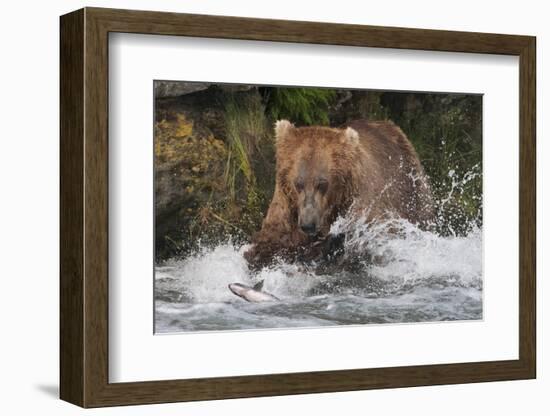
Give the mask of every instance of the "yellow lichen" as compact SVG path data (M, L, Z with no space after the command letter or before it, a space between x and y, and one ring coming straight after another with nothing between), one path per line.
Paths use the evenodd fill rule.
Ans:
M187 137L192 135L193 131L193 122L191 121L187 121L187 120L184 114L178 114L176 117L176 123L175 136L178 137Z

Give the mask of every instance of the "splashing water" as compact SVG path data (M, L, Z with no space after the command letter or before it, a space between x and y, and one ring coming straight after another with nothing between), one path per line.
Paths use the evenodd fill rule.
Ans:
M155 297L156 301L156 332L170 332L291 327L307 327L358 324L482 319L482 234L480 229L474 227L468 235L442 237L433 232L422 230L402 219L370 224L341 217L333 226L331 232L346 232L344 257L355 261L358 265L351 270L319 274L314 265L305 266L280 262L253 275L248 269L242 253L248 248L228 243L212 247L203 247L196 253L182 260L172 260L156 267ZM239 282L251 286L260 281L264 281L263 290L277 296L281 301L276 303L250 304L235 296L227 289L228 283Z
M346 233L346 250L348 254L359 256L363 253L369 253L369 260L362 261L366 271L373 277L388 282L414 283L432 279L453 279L464 285L481 285L482 265L482 234L480 228L474 227L468 235L461 237L454 236L444 237L432 232L423 230L403 219L394 219L379 223L366 223L362 221L355 221L343 218L337 221L332 227L331 232L337 234Z

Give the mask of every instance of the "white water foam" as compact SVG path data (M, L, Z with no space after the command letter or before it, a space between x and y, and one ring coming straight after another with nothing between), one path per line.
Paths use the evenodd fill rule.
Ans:
M474 227L466 236L441 236L434 232L423 230L403 219L395 219L377 223L365 223L363 219L353 220L346 218L339 218L332 227L331 232L335 234L345 233L346 237L345 247L347 252L359 256L368 252L369 264L365 264L367 272L372 276L384 280L418 281L423 279L442 278L453 279L467 285L480 283L482 276L482 232L478 227Z
M157 266L155 276L158 284L158 279L167 279L171 290L180 291L192 303L222 302L232 300L236 297L228 289L229 283L240 282L249 285L253 283L249 275L247 264L242 254L245 247L239 248L228 242L212 248L203 247L197 253L190 255L182 260L170 260L161 266Z
M227 288L230 283L241 283L251 286L263 280L263 290L272 293L276 293L279 298L285 299L305 296L309 289L316 285L317 280L313 273L304 270L299 266L281 262L274 266L262 270L253 276L249 271L246 261L242 254L251 246L247 245L240 247L228 242L211 248L203 247L197 252L181 260L171 260L156 268L155 276L157 285L162 284L163 288L180 292L186 300L194 303L225 302L237 299Z
M229 242L213 247L205 247L181 260L172 260L156 268L157 285L164 290L170 290L181 294L180 300L191 303L228 302L241 301L228 290L228 284L237 282L251 286L260 281L264 281L263 290L285 300L305 298L321 283L325 284L327 293L338 285L341 293L341 280L345 280L343 287L350 293L359 293L365 288L360 279L377 279L382 282L393 283L397 289L404 284L419 284L434 280L446 282L456 286L467 286L480 287L482 280L482 231L475 227L467 236L440 236L433 232L422 230L405 220L399 219L369 224L340 217L332 227L332 233L346 233L345 255L363 263L362 269L351 282L348 275L316 275L314 267L306 267L281 261L255 274L250 272L243 254L249 246L237 246Z

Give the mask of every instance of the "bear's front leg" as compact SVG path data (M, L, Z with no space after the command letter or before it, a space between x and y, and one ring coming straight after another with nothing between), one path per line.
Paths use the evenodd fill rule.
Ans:
M259 270L264 267L269 266L274 260L274 254L282 250L274 245L264 242L259 242L261 243L256 243L249 249L244 253L244 257L248 263L250 269L255 270Z
M327 236L319 240L311 242L310 244L304 246L301 251L299 258L300 261L305 262L332 262L340 256L344 251L345 234L328 234Z

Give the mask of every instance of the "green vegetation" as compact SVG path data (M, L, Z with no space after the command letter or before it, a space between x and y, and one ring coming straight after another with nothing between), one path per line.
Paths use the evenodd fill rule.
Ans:
M264 88L264 98L269 116L273 119L287 119L298 125L328 125L329 121L328 110L337 93L331 89L315 88Z
M233 207L235 212L240 210L236 207L244 208L245 212L241 212L247 220L249 227L242 227L245 229L254 228L261 222L263 213L272 192L270 186L265 183L265 173L272 173L272 165L268 172L263 172L257 164L257 160L265 160L267 154L273 158L273 141L271 135L271 129L265 114L265 107L259 94L245 95L238 99L232 94L227 94L224 98L224 118L228 151L227 163L224 178L228 191L228 203Z
M241 175L244 182L245 191L248 199L256 199L256 178L252 161L255 154L259 152L264 141L267 136L268 127L264 113L264 108L258 95L245 96L242 100L238 100L232 95L228 95L225 101L225 111L224 118L226 129L226 137L229 150L225 175L225 180L232 198L236 198L238 176Z
M446 94L409 94L385 93L380 99L380 104L389 110L388 116L403 129L413 143L425 169L430 177L436 202L439 219L438 224L438 231L443 234L462 234L469 231L473 225L482 225L482 97L478 95Z

